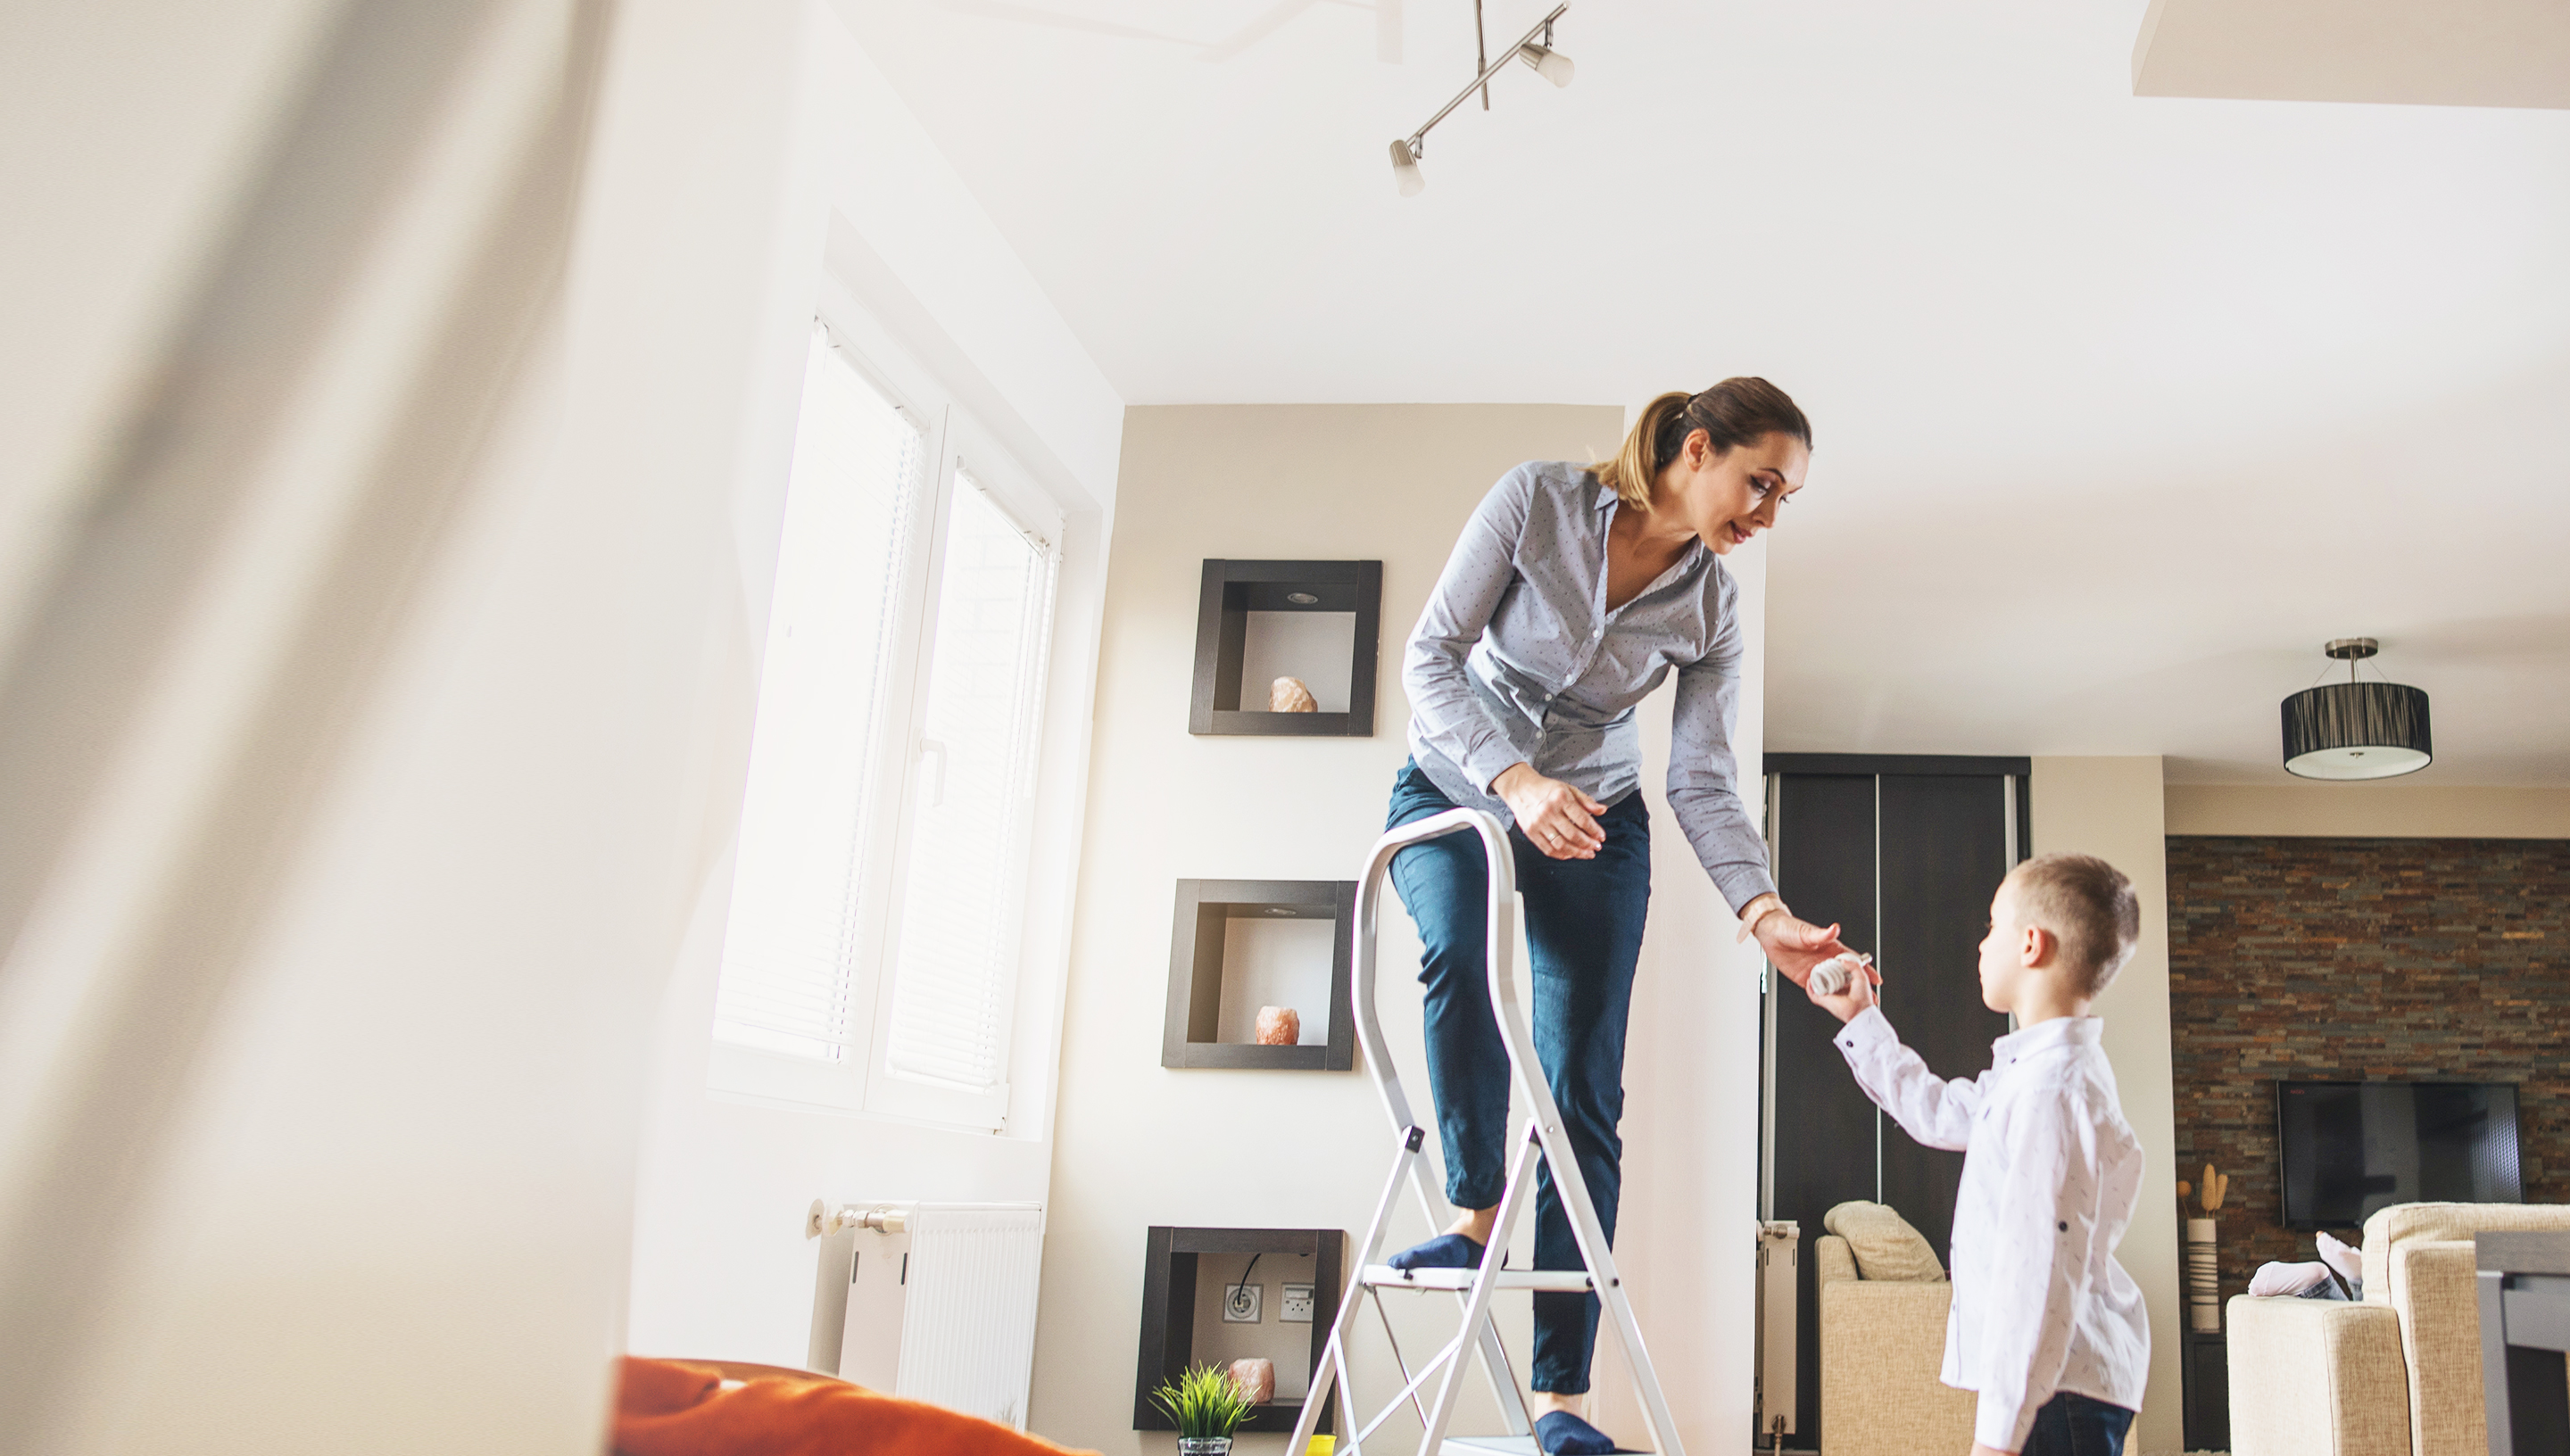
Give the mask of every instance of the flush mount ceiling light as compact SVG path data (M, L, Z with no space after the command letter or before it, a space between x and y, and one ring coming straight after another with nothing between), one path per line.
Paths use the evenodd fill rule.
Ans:
M1557 87L1567 87L1576 70L1571 60L1552 48L1551 26L1567 10L1567 3L1558 5L1496 62L1486 60L1476 78L1408 138L1392 142L1390 149L1395 177L1402 196L1416 195L1426 187L1420 165L1426 134L1477 92L1482 92L1485 110L1489 107L1488 82L1512 61L1520 61ZM1477 34L1481 14L1477 3Z
M2432 758L2427 694L2417 688L2387 681L2357 681L2356 664L2379 651L2374 638L2336 639L2324 645L2327 656L2349 663L2349 681L2315 686L2286 698L2282 704L2283 748L2286 769L2299 777L2328 780L2367 780L2409 774L2427 766Z

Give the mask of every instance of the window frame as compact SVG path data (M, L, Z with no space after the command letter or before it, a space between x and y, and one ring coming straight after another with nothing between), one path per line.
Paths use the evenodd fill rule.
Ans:
M814 317L838 355L922 433L922 467L902 505L909 523L887 641L881 708L866 777L869 813L853 868L862 879L849 956L846 1053L837 1064L730 1042L712 1034L707 1087L717 1093L811 1110L994 1132L1006 1130L1012 1099L1013 1042L1029 980L1027 960L1036 819L1046 783L1042 772L1053 669L1060 653L1061 590L1069 514L1061 503L846 291L827 278ZM994 1087L979 1091L893 1073L889 1066L896 955L909 841L916 821L929 670L955 490L979 487L1042 552L1045 600L1035 635L1038 657L1029 703L1030 731L1019 841L1007 870L1005 957L1009 966Z

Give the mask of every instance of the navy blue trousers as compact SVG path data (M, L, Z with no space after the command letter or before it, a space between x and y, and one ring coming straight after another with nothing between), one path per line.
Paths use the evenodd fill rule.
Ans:
M1648 814L1638 791L1600 817L1607 842L1593 860L1549 860L1514 827L1508 831L1532 970L1531 1036L1593 1204L1609 1239L1615 1229L1620 1189L1621 1076L1631 991L1649 899ZM1485 946L1488 882L1484 846L1476 835L1453 835L1402 851L1390 875L1422 937L1427 1058L1448 1176L1447 1195L1461 1209L1489 1208L1499 1202L1505 1180L1510 1072L1488 992ZM1586 1392L1599 1305L1591 1294L1534 1293L1532 1389L1566 1394ZM1538 1180L1534 1268L1579 1269L1584 1266L1546 1168ZM1387 829L1457 807L1413 763L1397 775Z
M2120 1456L2135 1411L2067 1391L2057 1393L2037 1410L2035 1420L2020 1456Z

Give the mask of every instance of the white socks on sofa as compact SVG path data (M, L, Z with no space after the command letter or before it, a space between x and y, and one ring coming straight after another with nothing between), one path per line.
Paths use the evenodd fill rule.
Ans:
M2362 1275L2361 1252L2325 1232L2316 1235L2321 1260L2291 1264L2272 1262L2260 1267L2247 1291L2254 1297L2296 1296L2319 1288L2334 1270L2360 1298Z

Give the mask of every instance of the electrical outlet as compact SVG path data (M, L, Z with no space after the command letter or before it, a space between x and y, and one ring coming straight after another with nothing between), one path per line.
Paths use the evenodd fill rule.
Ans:
M1310 1283L1289 1283L1281 1284L1280 1322L1313 1322L1315 1318L1315 1286Z
M1262 1321L1263 1284L1236 1283L1224 1285L1221 1320L1230 1323L1257 1323Z

